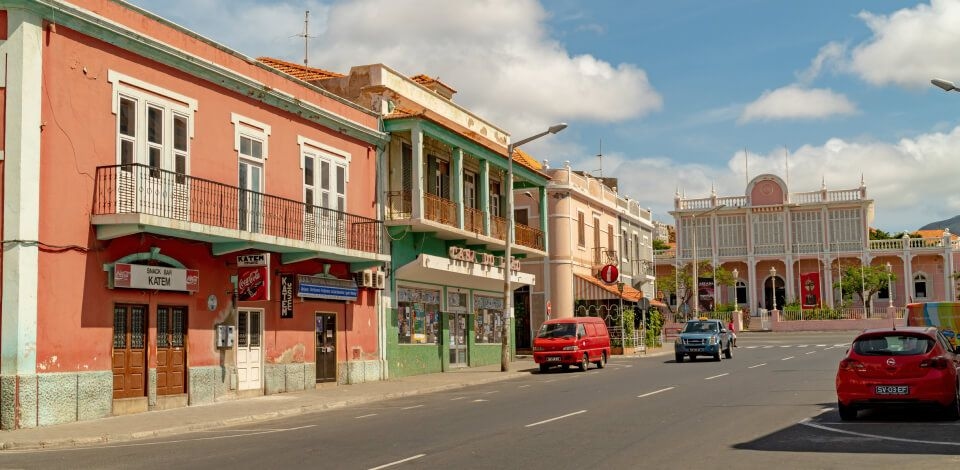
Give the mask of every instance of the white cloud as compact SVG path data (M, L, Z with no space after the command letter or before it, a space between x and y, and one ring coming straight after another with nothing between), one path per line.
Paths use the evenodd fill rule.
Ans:
M823 178L829 190L858 189L862 173L867 187L867 197L876 201L874 226L889 231L914 230L927 223L952 217L960 212L960 199L955 195L956 161L960 144L960 126L946 132L927 133L890 142L878 140L852 141L835 138L818 145L807 145L788 151L778 147L765 154L749 153L749 178L764 173L772 173L786 179L785 164L789 162L789 192L819 191ZM700 164L685 164L662 158L645 158L624 162L612 171L620 178L621 193L633 195L644 205L651 204L658 219L673 223L668 211L673 210L671 196L678 186L690 198L709 197L711 185L715 185L719 196L744 195L747 180L743 150L726 159L726 166L712 167Z
M837 70L843 68L846 51L846 46L837 42L830 42L819 50L818 55L812 60L808 69L798 74L799 84L808 85L814 81L820 74L824 68L831 68Z
M745 107L738 121L742 123L760 120L795 119L818 119L836 115L845 115L857 113L857 107L843 95L827 89L809 89L794 85L790 85L771 91L766 91L756 100Z
M931 0L930 4L920 4L915 7L902 9L887 16L863 12L859 16L873 32L873 37L853 49L850 65L851 70L859 75L863 80L876 85L892 84L909 88L929 87L929 80L934 77L953 79L960 77L960 63L956 59L960 42L960 3L956 0Z

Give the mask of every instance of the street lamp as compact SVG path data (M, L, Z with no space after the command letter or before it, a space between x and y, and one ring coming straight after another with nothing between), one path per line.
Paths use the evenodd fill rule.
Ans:
M512 294L511 283L512 257L511 253L514 230L513 197L513 155L515 148L550 134L555 134L567 128L567 123L559 123L551 126L545 131L507 145L507 181L505 185L508 189L506 219L507 225L504 255L503 259L504 281L504 308L502 317L502 331L501 372L509 371L510 350L509 341L510 322L513 318Z
M695 222L696 217L709 214L725 207L725 204L721 204L710 209L697 213L693 213L691 216L691 224L693 227L693 277L691 282L694 294L694 313L693 318L699 318L699 293L698 270L697 237L698 229Z
M731 272L734 282L734 301L736 307L735 310L739 310L739 305L737 295L737 283L739 272L737 268L733 268Z
M891 283L891 279L892 267L890 262L887 262L885 266L887 272L888 288L888 294L890 306L893 307L894 305L894 291L893 287Z
M954 83L950 81L937 78L931 80L932 84L948 92L951 91L960 91L954 84Z
M771 266L769 272L771 279L771 294L773 305L772 311L777 311L776 298L776 270L774 266Z

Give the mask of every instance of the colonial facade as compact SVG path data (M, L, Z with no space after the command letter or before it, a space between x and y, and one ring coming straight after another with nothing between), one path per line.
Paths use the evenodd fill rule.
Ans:
M379 328L379 292L369 279L389 260L375 183L382 152L390 143L377 114L124 3L101 0L23 0L0 9L0 56L7 60L0 85L2 109L3 257L0 377L0 426L6 430L312 387L318 382L349 383L383 377L383 333Z
M542 304L544 315L535 317L534 332L545 319L592 315L608 318L611 328L619 328L620 299L625 307L633 307L644 298L648 303L654 298L653 243L653 224L650 211L640 207L637 201L617 194L615 178L599 179L573 169L567 164L560 168L550 168L546 164L542 171L550 177L545 202L517 196L517 211L529 211L531 220L549 220L549 258L539 262L523 262L524 270L543 280L534 289L535 304ZM620 275L618 282L607 284L599 279L599 270L606 265L616 266Z
M319 86L379 113L391 140L379 158L380 195L384 205L384 220L389 232L392 258L387 281L386 346L390 376L394 377L499 363L503 326L507 322L513 349L521 338L529 338L531 308L529 287L536 283L535 276L519 271L520 261L546 257L545 222L531 227L526 218L518 217L511 228L507 223L507 211L513 207L511 188L522 188L541 201L545 199L547 177L530 164L519 152L514 155L514 181L507 179L507 146L511 138L506 132L451 100L455 92L449 85L425 75L407 77L381 64L352 67L348 75L317 80ZM510 269L510 290L515 317L504 311L506 284L504 269ZM511 260L504 260L507 237L513 237Z
M788 304L801 304L803 308L841 307L841 291L834 287L846 266L890 267L893 289L882 291L871 300L874 308L884 311L892 307L899 312L908 302L950 300L958 298L954 276L960 263L957 239L948 232L921 234L922 238L906 238L887 240L870 240L869 233L874 214L874 201L868 197L865 183L850 189L828 190L825 185L815 191L791 193L783 179L766 173L751 180L743 195L717 196L689 199L676 194L672 214L676 223L676 246L656 253L657 276L673 276L675 271L697 261L707 261L730 272L736 271L735 286L704 286L717 301L751 311L781 309ZM856 295L852 307L864 307ZM666 299L676 306L675 299ZM704 295L700 292L690 300Z

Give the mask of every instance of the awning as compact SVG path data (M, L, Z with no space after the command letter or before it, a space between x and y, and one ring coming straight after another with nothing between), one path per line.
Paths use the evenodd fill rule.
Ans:
M416 259L396 269L396 279L414 282L422 282L448 286L453 286L492 291L504 291L504 274L502 268L426 254L420 254ZM525 285L535 285L536 277L532 274L517 272L513 272L511 278L512 285L515 289Z
M575 273L575 298L581 300L617 300L622 298L617 284L608 285L594 277ZM622 295L623 300L630 302L637 302L644 297L642 292L624 283ZM651 298L651 306L654 302Z

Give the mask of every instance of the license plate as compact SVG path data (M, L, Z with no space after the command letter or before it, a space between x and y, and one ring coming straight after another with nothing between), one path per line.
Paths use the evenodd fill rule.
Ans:
M562 359L560 357L556 356L549 356L548 358L547 356L547 361L554 362L558 362Z
M875 386L875 393L878 395L909 395L909 386L903 385L897 385L895 386Z
M693 347L691 348L687 348L692 352L698 352L702 351L702 348L698 347Z

